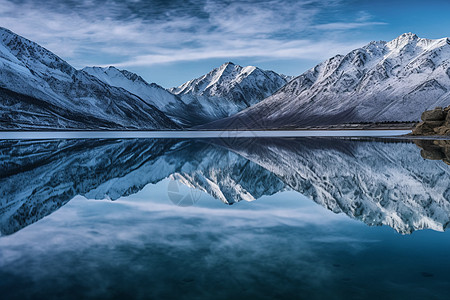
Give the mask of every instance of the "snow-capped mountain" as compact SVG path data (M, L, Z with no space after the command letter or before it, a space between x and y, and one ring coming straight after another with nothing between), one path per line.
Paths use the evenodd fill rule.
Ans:
M190 108L177 96L171 93L162 87L154 83L147 83L143 78L136 74L125 70L120 70L112 66L108 67L86 67L81 70L97 78L110 86L119 87L124 89L136 95L142 99L147 103L156 107L163 112L179 125L186 126L191 125L191 121L195 118L195 114L193 111L191 116L186 113Z
M338 55L320 64L294 79L254 67L244 67L227 63L205 75L168 91L154 83L149 84L136 74L112 67L106 68L95 67L76 70L66 62L46 49L1 27L0 29L0 129L170 129L183 127L212 128L295 128L308 126L366 122L417 121L424 110L450 104L450 42L448 38L433 40L420 38L410 33L404 34L389 42L372 42L345 55Z
M293 128L314 125L322 125L358 122L409 121L418 121L423 111L438 106L446 106L450 104L450 40L446 38L433 40L421 38L411 33L406 33L389 42L372 42L361 48L352 51L346 55L338 55L318 65L292 80L277 92L259 103L229 118L208 125L208 127L221 128L227 127L239 120L243 128Z
M169 129L183 127L187 128L207 123L236 113L256 103L269 96L284 85L291 78L271 71L264 71L255 67L243 67L227 63L203 76L188 82L177 88L173 88L169 91L154 83L149 84L141 76L125 70L119 70L114 67L103 68L97 67L88 67L78 71L53 53L31 41L19 36L4 28L0 28L0 115L0 129Z
M121 88L113 87L82 71L76 70L66 62L51 52L35 43L15 34L7 29L0 28L0 128L5 129L140 129L162 129L180 127L154 106L147 103L140 98Z
M265 71L253 66L244 67L228 62L217 68L205 75L187 82L180 86L168 90L179 96L187 104L193 105L202 111L204 116L210 121L229 116L253 105L271 95L287 83L292 77L278 74L272 71Z

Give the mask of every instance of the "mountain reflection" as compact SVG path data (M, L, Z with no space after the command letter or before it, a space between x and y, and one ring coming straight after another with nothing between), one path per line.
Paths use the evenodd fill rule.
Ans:
M327 138L264 138L243 139L210 139L190 140L168 139L129 139L22 141L11 141L5 140L0 142L1 169L0 180L0 228L2 234L11 234L37 221L61 207L77 195L82 195L91 199L114 199L136 193L149 184L159 182L168 177L176 179L191 187L205 192L227 204L232 204L243 200L250 201L285 190L295 190L335 213L344 213L369 225L387 225L402 233L409 233L419 229L446 230L450 219L450 179L448 166L440 161L424 160L419 149L413 142Z

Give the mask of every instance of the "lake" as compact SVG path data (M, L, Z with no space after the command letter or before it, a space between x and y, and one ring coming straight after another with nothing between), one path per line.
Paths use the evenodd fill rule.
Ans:
M393 137L400 132L358 131L357 135L344 133L270 136L256 133L197 136L139 136L120 133L114 136L57 136L47 133L4 135L0 141L0 289L2 299L124 299L380 299L446 299L450 291L450 236L447 230L450 222L450 144L445 140L415 140Z

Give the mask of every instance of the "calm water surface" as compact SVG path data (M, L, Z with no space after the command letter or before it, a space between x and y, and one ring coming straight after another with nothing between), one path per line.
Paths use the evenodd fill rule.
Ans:
M252 138L177 139L155 138L0 140L0 299L134 299L381 299L447 299L450 291L450 236L446 230L450 223L450 171L446 141L415 141L377 138L297 137L273 138Z

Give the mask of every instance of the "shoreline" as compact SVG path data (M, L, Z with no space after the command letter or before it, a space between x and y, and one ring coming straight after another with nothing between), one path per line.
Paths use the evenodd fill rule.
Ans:
M176 138L180 139L187 138L221 138L225 139L246 138L307 137L400 137L411 132L411 130L394 129L392 130L378 130L374 129L370 130L321 130L317 129L315 130L281 130L271 131L267 130L263 131L167 131L7 131L0 132L0 139L6 140L11 139L15 140L24 139L92 139L97 138L101 139L106 138Z
M193 128L177 129L110 129L106 128L92 129L49 128L15 129L0 129L0 134L4 132L263 132L296 131L340 131L347 130L352 131L365 130L363 131L378 130L412 130L418 122L399 122L395 123L389 122L385 123L365 123L343 124L335 125L313 126L298 127L294 128L290 127L259 129L241 129L235 128L213 129L197 129Z
M316 127L312 128L304 127L306 128L284 129L215 129L203 129L199 130L186 128L181 130L177 129L145 130L146 129L127 129L123 130L111 129L5 129L0 129L0 134L6 132L21 132L25 133L40 132L103 132L163 132L171 133L182 132L285 132L290 131L288 132L325 131L366 131L409 130L411 131L414 127L405 126L403 127L395 127L387 126L385 127Z

